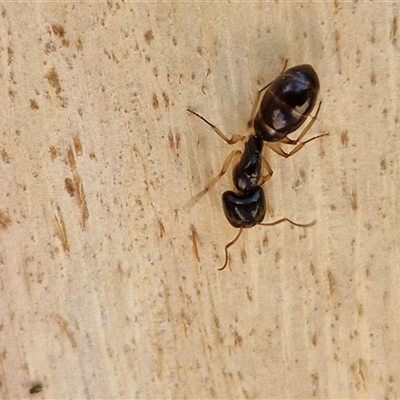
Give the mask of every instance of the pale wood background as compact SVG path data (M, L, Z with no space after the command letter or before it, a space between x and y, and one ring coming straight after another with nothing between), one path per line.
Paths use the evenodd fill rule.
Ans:
M400 289L399 212L400 4L361 2L297 2L140 3L123 1L102 3L3 3L0 7L1 104L0 301L0 391L2 399L159 398L351 398L392 399L400 397ZM187 213L182 206L216 174L231 149L201 121L185 112L188 106L203 114L227 133L244 133L256 90L278 75L286 57L290 66L310 62L320 75L322 110L310 135L330 132L330 136L312 143L288 161L266 151L275 175L264 187L269 201L268 221L285 215L301 223L317 219L315 227L304 229L284 224L272 228L256 227L246 232L232 249L230 267L218 273L223 260L223 246L237 233L224 218L220 202L222 192L231 187L229 174ZM29 394L30 387L40 381L44 388L39 394Z

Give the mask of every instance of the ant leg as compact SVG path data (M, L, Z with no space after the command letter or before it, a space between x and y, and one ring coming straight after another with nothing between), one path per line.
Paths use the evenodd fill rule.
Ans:
M217 270L222 271L227 266L228 260L228 248L235 244L239 238L243 230L243 228L242 226L239 230L238 234L236 236L232 241L225 245L225 261L222 267Z
M322 102L323 101L321 101L318 106L317 110L314 116L311 116L311 120L306 126L296 140L292 140L288 138L283 138L285 139L281 140L281 143L290 144L294 144L292 145L299 143L313 125L315 122L319 113Z
M316 139L329 135L330 134L326 133L314 137L304 142L301 142L297 144L298 145L294 148L288 153L285 152L280 146L278 142L272 143L273 142L268 142L266 143L269 148L279 155L285 158L287 158L295 154L304 147L304 145ZM295 140L296 143L285 143L288 144L295 144L298 142L296 141Z
M313 226L316 222L315 220L310 223L306 224L301 224L294 222L291 220L287 218L282 218L278 220L273 222L267 223L260 223L257 225L266 226L273 226L279 224L283 222L288 222L293 225L300 227L308 227Z
M284 70L285 71L289 60L287 59L285 59L284 65L282 70L280 74L280 75L283 74Z
M232 160L236 163L236 162L238 158L242 153L241 151L237 150L236 151L232 151L227 157L224 162L222 167L220 173L211 180L206 186L206 187L193 197L184 207L184 209L188 210L209 191L219 180L226 172Z
M212 128L217 135L223 139L226 143L231 144L237 143L239 141L244 139L246 137L239 135L232 135L231 139L228 139L228 138L222 131L199 114L188 108L187 111L193 114L202 120Z
M304 142L300 142L297 146L288 153L286 158L291 156L298 152L299 150L303 148L305 144L309 143L311 141L322 137L327 136L330 134L326 133L314 137Z
M259 90L258 91L256 95L255 101L254 101L251 113L250 118L247 125L250 129L252 127L258 108L259 101L262 93L270 86L273 81L271 81L265 86Z
M258 91L256 95L255 102L254 100L253 107L251 113L250 118L248 122L248 126L249 128L252 127L253 122L256 115L260 98L262 93L270 86L273 81L271 81L265 86L259 90ZM280 74L280 75L285 71L288 61L288 59L286 59L284 65L284 66Z
M311 121L307 125L296 140L293 140L286 137L279 142L271 143L273 142L268 142L267 144L271 149L282 157L287 158L293 155L299 151L306 144L314 140L328 135L328 133L319 135L307 140L303 142L300 141L310 129L314 123L320 110L322 102L320 102L315 115L311 117ZM292 149L288 154L280 147L280 143L292 145L298 145Z
M266 174L262 176L261 177L259 182L258 185L261 186L268 180L272 177L273 173L273 171L268 162L264 157L261 158L263 167L267 170L267 174Z

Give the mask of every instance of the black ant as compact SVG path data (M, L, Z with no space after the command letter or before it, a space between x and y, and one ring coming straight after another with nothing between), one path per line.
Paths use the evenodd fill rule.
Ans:
M233 240L225 245L225 262L219 270L223 270L228 264L228 250L239 238L244 228L250 228L256 225L272 226L286 221L293 225L301 227L308 227L314 225L315 221L308 224L298 224L285 217L270 223L262 223L266 212L266 205L264 192L261 185L272 176L273 172L267 161L262 155L262 151L264 142L276 153L286 158L298 152L307 143L327 134L316 136L303 142L300 141L312 126L320 110L321 101L316 112L295 141L286 136L295 131L303 124L314 108L319 90L319 82L317 74L310 65L301 65L293 67L285 71L287 60L282 73L274 80L258 91L247 127L254 127L254 134L250 134L245 145L244 151L234 151L230 153L224 163L220 172L202 191L192 198L187 206L191 206L213 187L226 172L232 160L236 164L233 170L233 180L236 191L227 191L223 193L222 199L225 216L230 224L234 227L239 228L239 232ZM228 144L233 144L247 137L234 134L230 139L216 127L195 111L187 110L201 119L206 123ZM296 146L288 154L281 149L280 143ZM261 176L261 165L267 170L267 175ZM258 103L263 92L265 92L259 108Z

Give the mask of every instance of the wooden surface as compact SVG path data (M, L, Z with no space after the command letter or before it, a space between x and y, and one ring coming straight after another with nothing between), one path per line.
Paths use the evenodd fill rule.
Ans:
M400 7L397 3L343 2L296 3L292 2L173 3L93 2L89 3L3 3L0 7L1 102L0 303L0 393L2 399L235 398L352 398L391 399L400 398L400 290L399 211ZM303 229L284 224L247 230L231 250L230 268L218 273L224 259L224 245L237 234L224 218L219 197L231 186L230 172L188 212L183 207L219 170L227 154L242 145L227 146L209 127L185 111L189 105L228 134L244 133L256 90L278 75L287 57L290 66L310 62L320 75L322 110L308 137L329 131L329 136L311 143L288 161L266 150L275 176L264 185L269 204L267 221L284 216L303 223L317 220L315 227ZM41 382L43 391L30 395L30 387Z

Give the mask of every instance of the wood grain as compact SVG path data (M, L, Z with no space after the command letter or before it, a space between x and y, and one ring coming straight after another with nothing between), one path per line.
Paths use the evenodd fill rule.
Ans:
M400 343L399 158L399 7L398 3L292 2L139 3L133 2L49 3L3 3L0 7L1 102L0 245L0 393L2 399L121 398L351 398L392 399L400 397ZM228 146L206 124L186 112L187 106L202 114L227 134L244 134L256 90L278 75L287 57L290 66L310 62L320 75L322 108L318 119L308 136L329 132L329 136L311 143L287 161L266 150L274 175L264 186L268 199L268 221L285 216L303 224L316 219L316 226L305 229L284 224L247 230L231 250L229 269L216 271L223 264L224 246L236 233L223 216L219 196L231 186L229 173L205 196L187 212L183 206L217 174L227 154L242 145ZM29 393L40 384L42 391Z

